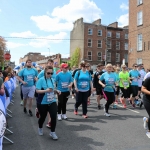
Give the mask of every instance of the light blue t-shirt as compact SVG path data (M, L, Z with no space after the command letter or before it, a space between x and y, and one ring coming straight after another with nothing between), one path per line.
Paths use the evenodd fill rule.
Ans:
M74 78L75 79L77 83L77 87L79 91L84 92L88 91L90 88L90 81L92 80L91 75L87 70L85 73L81 70L80 70L76 72Z
M120 78L119 77L119 73L114 72L114 73L116 77L116 81L118 84L119 85Z
M100 76L100 81L104 82L102 81L104 81L106 86L105 85L104 91L110 92L114 92L115 84L115 83L117 80L117 79L114 73L111 72L111 73L106 72L104 73Z
M54 89L54 83L55 85L54 80L54 79L51 78L50 80L50 78L45 80L45 77L41 77L37 82L36 85L36 89L39 90L47 90L45 89L50 88ZM41 104L50 104L54 102L56 102L56 98L54 92L48 92L50 93L45 93L41 100Z
M34 85L35 85L35 83L34 78L37 77L38 73L38 71L36 69L32 68L28 69L29 68L25 68L21 70L18 74L18 76L22 78L24 82L28 83L26 85L22 85L26 87L30 87Z
M134 79L132 79L131 85L138 86L138 77L140 77L140 75L139 71L135 70L131 70L129 73L129 75L131 78L134 77Z
M38 79L41 79L39 78L44 77L44 71L46 70L42 70L38 75ZM52 77L55 81L56 76L56 72L53 68L53 73Z
M57 85L57 89L61 91L61 92L65 92L69 91L68 85L72 82L73 82L72 75L71 76L70 72L65 72L67 73L61 72L57 74L56 79Z

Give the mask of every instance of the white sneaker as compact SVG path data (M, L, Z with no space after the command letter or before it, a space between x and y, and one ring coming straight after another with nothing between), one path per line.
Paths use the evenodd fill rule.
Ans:
M21 100L20 105L23 106L24 102L23 104L23 100Z
M43 128L38 128L38 133L41 137L43 134Z
M146 131L148 128L147 117L143 117L143 122L144 122L143 126Z
M104 111L106 114L106 110L104 105Z
M103 114L108 117L110 117L110 114L108 113Z
M58 121L61 121L62 119L62 118L61 114L58 114Z
M72 100L73 99L76 97L72 96Z
M66 121L67 118L66 114L62 114L62 119L65 119Z
M57 140L58 138L55 132L50 132L49 136L50 135L51 136L53 140Z
M149 139L150 137L150 132L147 132L146 134L148 137Z

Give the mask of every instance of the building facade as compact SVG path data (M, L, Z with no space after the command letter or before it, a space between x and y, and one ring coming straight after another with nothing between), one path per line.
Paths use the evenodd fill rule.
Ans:
M32 61L32 62L36 62L37 61L45 58L45 56L43 55L40 54L42 53L36 53L30 52L27 54L22 58L20 58L19 63L24 62L25 62L29 59L33 60Z
M150 18L150 0L129 0L129 66L132 67L133 63L141 64L143 63L145 68L149 68L150 60Z
M101 19L96 20L92 23L87 23L83 22L83 18L80 18L74 22L74 26L73 29L70 34L70 56L72 55L74 51L77 47L80 48L81 52L81 56L80 60L84 60L94 66L98 64L99 63L107 64L108 63L112 63L113 65L118 64L122 65L122 60L125 59L125 62L127 66L128 64L128 26L122 28L118 27L118 23L116 22L111 24L107 26L101 24Z

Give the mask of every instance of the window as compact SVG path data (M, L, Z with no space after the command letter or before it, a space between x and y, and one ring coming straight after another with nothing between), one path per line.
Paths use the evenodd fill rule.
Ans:
M137 64L142 64L142 58L137 58Z
M128 54L124 54L125 63L129 62L128 61Z
M125 34L125 39L128 39L128 34Z
M88 39L88 47L92 47L92 40L90 39Z
M90 50L88 53L88 60L91 61L92 61L92 52Z
M111 49L111 41L109 40L107 40L107 49Z
M102 59L102 52L98 52L97 54L98 58L98 61L101 61Z
M120 42L116 41L116 50L120 50Z
M107 37L111 37L111 32L109 30L107 33Z
M143 3L143 0L137 0L137 5L139 5Z
M120 38L120 33L118 31L116 34L116 38Z
M100 40L98 40L97 46L98 48L102 48L102 41Z
M126 50L128 50L128 43L125 43L124 48Z
M143 24L143 18L142 11L141 11L137 13L137 24L138 26Z
M120 62L120 53L116 53L116 62Z
M137 51L142 51L142 34L138 34L137 41Z
M93 33L93 29L88 29L88 35L92 35Z
M98 36L102 36L102 30L98 30Z
M109 52L107 52L107 62L111 62L111 53Z

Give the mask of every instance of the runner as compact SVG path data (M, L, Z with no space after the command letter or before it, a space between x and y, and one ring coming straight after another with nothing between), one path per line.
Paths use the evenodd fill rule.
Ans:
M66 112L66 106L68 99L69 94L70 96L70 90L72 86L73 78L72 80L72 75L71 75L69 71L68 73L68 64L65 64L65 63L61 65L61 67L62 71L56 76L57 90L61 91L61 93L62 94L58 95L58 119L59 121L63 119L67 119Z
M89 72L87 71L86 70L86 64L85 62L81 62L80 65L82 69L76 72L74 79L74 84L76 92L76 100L74 114L77 115L78 113L78 108L82 103L82 109L83 115L81 115L85 118L89 117L87 115L87 98L88 100L89 90L91 86L91 91L93 91L93 88L91 76Z
M55 132L56 123L57 113L57 107L56 100L54 92L55 85L54 80L54 79L50 77L53 75L53 67L49 66L46 66L44 73L45 71L44 77L41 77L37 82L36 87L36 91L38 94L37 102L37 106L40 116L38 123L39 124L38 133L39 135L43 135L43 124L47 115L47 111L50 115L51 119L51 129L50 136L51 136L53 140L57 140L58 138Z
M103 67L103 65L102 64L98 64L97 67L97 71L95 72L93 82L93 86L96 90L97 100L98 109L101 109L100 100L103 98L102 87L99 83L99 80L100 76L105 72L102 71Z
M109 110L109 106L115 101L115 85L117 80L115 75L112 71L113 67L112 68L112 64L107 64L106 67L106 72L101 75L99 82L102 86L104 89L104 94L106 95L107 101L105 105L104 111L105 113L104 115L108 117L110 117L110 115L108 111Z
M29 104L28 106L29 110L29 114L30 116L34 115L32 113L32 106L35 90L35 81L37 80L36 76L37 78L38 73L36 69L32 68L32 62L29 58L26 62L26 66L27 68L22 69L18 74L18 79L21 83L22 81L23 86L22 84L22 90L24 102L24 113L27 113L26 104L27 106L27 100Z
M137 98L138 92L138 79L140 78L140 74L137 70L137 64L133 64L133 70L130 71L129 74L131 81L131 90L132 96L130 102L132 105L134 109L135 107L135 103L134 103L136 96Z
M120 82L120 84L119 85L121 90L123 94L121 98L120 97L120 102L121 102L124 108L126 108L126 99L130 97L129 94L129 84L130 80L129 79L129 74L126 68L127 68L126 65L123 65L121 66L122 70L119 74Z
M149 77L146 79L145 80L142 87L142 92L144 93L143 100L144 105L149 117L149 118L145 117L143 118L144 124L144 129L146 129L147 130L148 128L148 132L146 132L146 134L148 137L149 138L150 138L150 77Z

